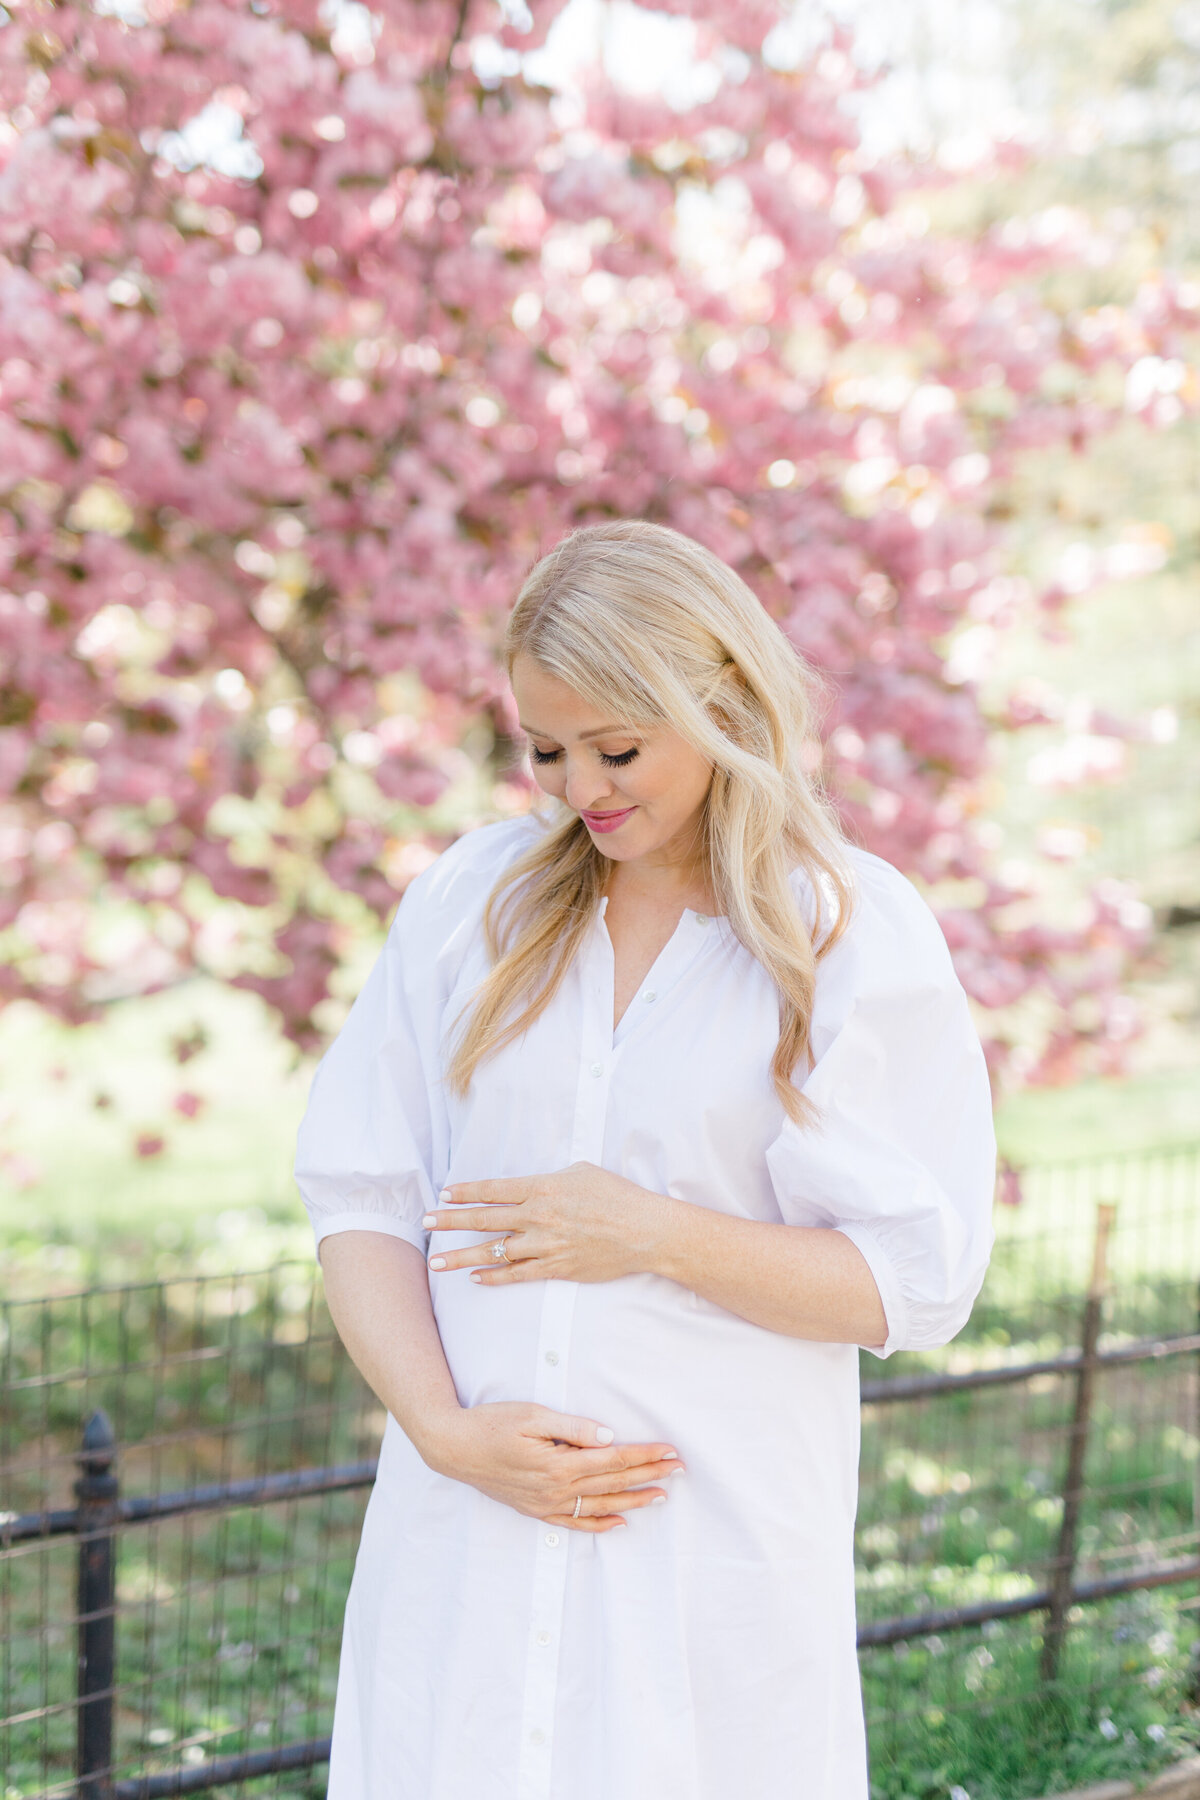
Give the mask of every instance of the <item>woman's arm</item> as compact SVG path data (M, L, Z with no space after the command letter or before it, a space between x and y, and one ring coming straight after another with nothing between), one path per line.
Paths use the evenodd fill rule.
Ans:
M835 1229L799 1228L785 1224L739 1218L664 1196L651 1196L660 1203L648 1209L645 1247L641 1250L641 1268L666 1277L751 1322L786 1335L828 1342L849 1342L870 1347L882 1346L887 1336L887 1322L878 1289L865 1258L849 1238Z
M341 1341L364 1379L427 1462L436 1462L438 1442L447 1434L461 1408L434 1319L422 1254L408 1241L379 1232L359 1229L326 1236L318 1246L327 1304Z
M586 1162L546 1175L454 1184L440 1196L452 1203L448 1210L426 1216L426 1228L505 1233L510 1266L494 1262L488 1241L443 1254L432 1237L430 1267L436 1272L472 1268L471 1279L489 1286L545 1277L603 1282L639 1272L662 1275L757 1325L790 1336L879 1347L887 1337L887 1322L876 1282L863 1255L841 1231L742 1218L650 1191L617 1174Z
M431 1468L474 1487L525 1514L583 1531L601 1532L626 1523L623 1513L668 1497L665 1488L645 1486L683 1468L672 1446L661 1443L615 1445L609 1428L532 1403L492 1403L464 1409L459 1401L433 1315L424 1258L408 1241L372 1230L350 1230L325 1236L319 1247L327 1301L336 1329L357 1368ZM585 1496L579 1518L572 1516L576 1494Z

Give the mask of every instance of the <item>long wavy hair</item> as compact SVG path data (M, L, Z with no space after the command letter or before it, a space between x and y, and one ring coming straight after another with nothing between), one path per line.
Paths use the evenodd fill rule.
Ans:
M839 824L817 776L808 770L821 688L817 678L739 575L703 545L668 527L640 521L613 521L576 529L535 565L525 582L508 622L503 652L510 678L517 655L527 656L622 726L666 726L713 764L697 848L714 897L738 939L772 976L780 996L780 1032L771 1067L772 1081L789 1118L809 1125L816 1110L791 1079L798 1062L811 1069L810 1029L818 963L845 930L853 902L853 881ZM555 800L547 829L500 877L488 897L482 922L491 968L454 1024L471 1015L446 1068L448 1087L463 1096L480 1061L525 1031L553 999L596 912L612 866L576 812ZM815 903L811 932L788 877L798 865L807 873Z

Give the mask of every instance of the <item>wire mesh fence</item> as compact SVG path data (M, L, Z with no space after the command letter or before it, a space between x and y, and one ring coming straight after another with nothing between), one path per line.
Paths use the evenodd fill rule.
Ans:
M1024 1800L1079 1779L1147 1768L1184 1746L1192 1732L1200 1561L1200 1146L1189 1150L1028 1172L1002 1183L996 1255L969 1327L951 1346L925 1357L865 1358L858 1606L874 1788L882 1800L977 1792L961 1775L986 1767L991 1791ZM342 1612L384 1414L337 1344L311 1264L286 1264L262 1273L148 1283L6 1304L0 1362L0 1757L5 1800L76 1795L112 1800L194 1791L307 1799L322 1792ZM1094 1358L1080 1358L1099 1203L1114 1203ZM1065 1573L1066 1593L1048 1670L1047 1598ZM1073 1440L1082 1474L1067 1499L1070 1557L1064 1554L1064 1499ZM116 1588L104 1598L104 1544L113 1545ZM81 1427L90 1419L91 1451L81 1463ZM101 1411L118 1452L109 1467ZM111 1668L102 1654L108 1628L116 1635ZM1080 1437L1080 1385L1091 1387Z
M122 1495L138 1499L222 1488L296 1470L371 1465L383 1426L382 1412L341 1350L308 1265L285 1265L261 1274L144 1284L5 1306L0 1451L9 1539L18 1515L42 1514L42 1532L12 1544L0 1557L4 1699L0 1757L9 1793L54 1796L76 1792L77 1545L73 1534L53 1534L53 1513L73 1508L81 1423L101 1407L113 1424ZM189 1510L125 1524L117 1532L116 1661L112 1690L114 1771L128 1777L180 1768L198 1775L217 1758L319 1739L328 1732L340 1625L367 1490L359 1487ZM281 1772L237 1791L301 1795L322 1791L315 1771Z
M1018 1204L997 1205L997 1249L969 1326L953 1344L919 1361L922 1372L994 1377L992 1385L920 1393L911 1358L864 1359L863 1453L858 1536L860 1624L873 1765L885 1794L945 1793L938 1770L986 1768L994 1790L1015 1800L1148 1767L1194 1743L1200 1559L1200 1149L1025 1171L999 1188ZM1107 1247L1107 1278L1075 1526L1074 1591L1099 1591L1142 1578L1130 1591L1070 1603L1054 1683L1045 1681L1045 1608L870 1646L871 1628L888 1619L917 1620L942 1611L1023 1606L1052 1587L1059 1552L1080 1370L1046 1368L1078 1348L1083 1330L1100 1205L1117 1203ZM883 1399L892 1383L917 1390L903 1404ZM1038 1371L1019 1381L995 1378L1031 1364Z

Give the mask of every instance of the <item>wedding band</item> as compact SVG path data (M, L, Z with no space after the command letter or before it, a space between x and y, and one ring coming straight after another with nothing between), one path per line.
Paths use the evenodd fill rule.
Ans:
M578 1519L581 1514L583 1495L578 1495L576 1499L575 1506L572 1515L572 1519Z
M493 1243L492 1248L493 1259L499 1261L510 1262L505 1248L506 1238L503 1238Z

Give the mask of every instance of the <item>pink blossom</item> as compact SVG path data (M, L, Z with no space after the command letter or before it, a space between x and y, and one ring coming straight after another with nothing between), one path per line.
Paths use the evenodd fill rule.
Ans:
M1001 1205L1013 1207L1020 1206L1024 1200L1020 1171L1006 1159L1002 1158L999 1166L997 1184L997 1197Z
M782 74L763 61L776 0L661 1L696 27L697 54L743 73L685 112L586 75L582 123L520 72L480 82L473 37L490 33L518 58L541 43L563 0L531 0L530 25L446 0L370 0L356 36L313 0L268 12L244 0L108 14L72 0L54 11L51 57L43 15L18 9L4 35L3 100L16 129L0 148L0 817L0 999L26 996L78 1020L109 994L148 990L218 956L223 975L263 996L299 1044L319 1044L346 920L376 930L431 836L422 815L457 781L481 728L514 729L497 647L504 616L530 563L576 522L616 514L667 519L729 559L831 686L823 767L849 830L924 883L972 880L979 901L941 914L964 985L991 1019L986 1052L998 1079L1010 1059L1011 1009L1035 998L1049 1019L1038 1078L1116 1065L1136 1030L1116 1002L1146 929L1129 895L1097 891L1077 929L1030 926L1028 897L998 879L974 830L993 721L945 658L956 625L985 616L995 631L1066 602L1067 586L996 601L1009 549L990 507L1026 448L1084 444L1117 419L1108 391L1114 368L1166 387L1200 316L1188 291L1148 278L1129 309L1047 305L1041 276L1087 248L1014 218L972 237L910 232L902 203L929 171L865 156L848 101L862 80L845 33L813 64ZM718 252L699 255L678 228L683 208L724 184L745 203ZM136 950L100 951L87 923L99 899L133 908L144 925ZM1001 729L1055 719L1054 698L1035 687L1012 694ZM501 747L493 783L505 806L528 782ZM1091 737L1117 742L1137 728L1097 715ZM215 108L227 141L206 151L201 127ZM832 204L859 182L857 223Z

